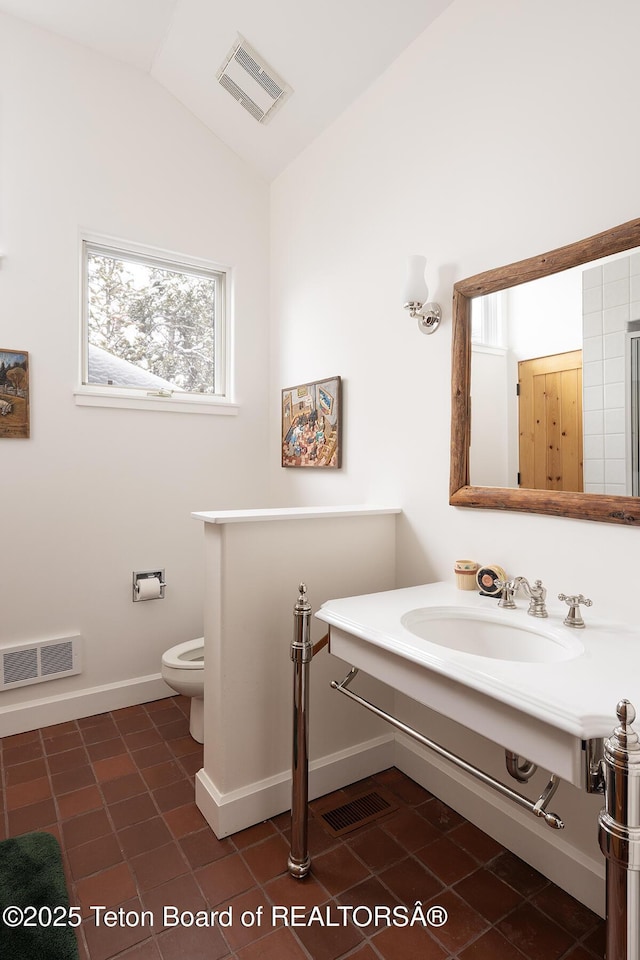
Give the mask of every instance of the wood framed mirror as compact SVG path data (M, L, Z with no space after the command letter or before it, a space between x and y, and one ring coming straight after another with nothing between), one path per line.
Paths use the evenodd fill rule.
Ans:
M625 490L625 495L575 490L526 488L519 486L490 486L471 483L470 469L472 370L472 307L476 298L509 291L521 285L608 258L633 250L630 261L640 265L640 256L633 248L640 248L640 219L636 219L586 239L529 259L483 273L455 283L453 301L450 502L454 506L517 511L633 525L640 524L640 496L629 493L631 482L608 486ZM640 461L638 450L629 450L640 442L640 429L636 423L635 440L625 439L627 454ZM640 329L640 315L628 322L623 333ZM522 425L516 421L515 431L523 433ZM586 483L587 491L597 485ZM549 481L555 480L548 469Z

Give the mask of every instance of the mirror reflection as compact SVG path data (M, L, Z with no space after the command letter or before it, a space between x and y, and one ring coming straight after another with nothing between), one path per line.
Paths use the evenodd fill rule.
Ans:
M638 365L640 361L640 248L636 248L471 300L471 442L469 454L470 484L480 486L631 496L640 494L638 407Z

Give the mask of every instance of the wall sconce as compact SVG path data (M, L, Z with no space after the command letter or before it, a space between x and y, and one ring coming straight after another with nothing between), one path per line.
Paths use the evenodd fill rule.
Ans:
M441 307L436 302L426 302L429 294L425 278L426 257L418 255L411 255L408 259L408 268L404 291L404 308L409 310L410 316L418 319L418 327L424 334L432 334L439 327L442 317Z

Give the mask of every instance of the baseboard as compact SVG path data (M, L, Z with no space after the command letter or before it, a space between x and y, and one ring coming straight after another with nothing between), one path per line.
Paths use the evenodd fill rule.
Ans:
M7 736L60 723L174 695L174 691L165 683L160 674L155 674L124 681L116 682L52 696L30 700L0 708L0 736Z
M222 793L203 769L196 776L196 803L216 835L220 839L290 809L291 805L291 772L286 771L269 778L251 783L237 790ZM310 762L309 767L309 799L312 800L394 765L394 735L390 734L370 740Z
M540 822L514 803L450 763L418 745L402 735L397 735L395 746L395 766L439 798L572 896L603 917L605 912L604 860L589 857L564 840L560 832L549 829L545 832Z

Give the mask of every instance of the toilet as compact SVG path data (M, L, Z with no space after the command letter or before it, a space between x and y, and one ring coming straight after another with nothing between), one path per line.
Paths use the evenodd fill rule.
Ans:
M204 637L175 645L163 654L161 670L162 676L166 683L178 693L191 698L190 721L190 735L199 743L204 743Z

